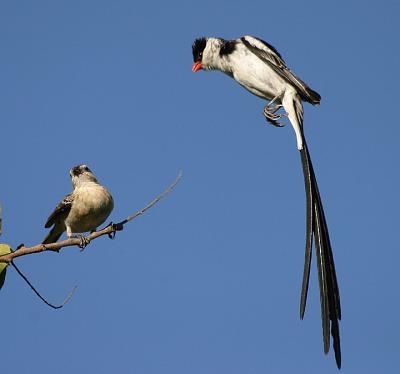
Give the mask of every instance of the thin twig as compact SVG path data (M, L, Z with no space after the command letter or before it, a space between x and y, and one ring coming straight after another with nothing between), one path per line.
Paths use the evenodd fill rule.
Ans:
M17 272L22 278L42 301L50 307L54 309L59 309L66 305L72 297L72 296L75 291L77 287L77 286L74 287L67 296L61 305L54 305L47 301L36 289L30 282L27 278L20 270L15 264L12 260L11 264Z
M0 262L10 263L15 258L34 253L38 253L46 251L58 251L65 247L76 246L80 246L82 242L80 238L71 238L66 240L54 243L46 244L40 244L30 247L20 246L13 252L0 256ZM163 192L142 209L121 222L116 224L111 223L104 228L90 234L86 238L89 242L101 236L105 235L114 236L116 231L121 231L126 223L141 215L153 206L164 197L171 192L178 183L182 176L181 170L174 182Z
M182 170L180 170L174 182L164 191L160 194L147 205L142 209L136 213L130 216L124 221L121 222L121 224L124 224L130 221L143 214L149 209L152 207L172 191L182 178Z

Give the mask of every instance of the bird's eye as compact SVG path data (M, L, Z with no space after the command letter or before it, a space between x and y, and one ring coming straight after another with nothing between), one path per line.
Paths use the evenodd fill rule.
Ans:
M200 52L199 55L200 59L202 57L203 53L204 52Z

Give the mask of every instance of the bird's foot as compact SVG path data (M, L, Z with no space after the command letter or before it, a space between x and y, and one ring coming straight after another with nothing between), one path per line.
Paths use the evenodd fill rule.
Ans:
M278 121L284 116L288 115L284 113L280 114L274 114L283 106L281 105L274 105L268 104L264 109L263 113L267 121L272 125L276 127L283 127L287 124L282 124Z
M268 104L266 107L269 113L274 114L281 108L283 108L283 105L282 104L278 104L272 105L274 104Z
M80 240L80 242L79 247L81 252L83 252L86 247L90 242L90 241L89 237L81 236L83 235L79 235L77 236Z
M273 98L265 107L263 113L267 121L274 126L279 127L284 127L285 125L286 124L282 124L278 121L284 116L288 116L287 115L286 113L282 113L276 114L276 112L280 110L283 106L281 103L282 94Z

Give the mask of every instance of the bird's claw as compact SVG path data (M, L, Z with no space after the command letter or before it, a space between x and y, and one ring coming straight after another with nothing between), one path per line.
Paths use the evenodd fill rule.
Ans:
M274 126L279 127L283 127L287 124L282 124L278 121L283 117L281 116L287 116L287 114L285 113L274 114L280 109L284 107L283 106L280 102L281 98L281 95L278 95L269 102L265 107L263 113L267 121ZM278 103L275 103L276 100L278 100Z
M286 124L282 124L278 122L282 117L288 115L285 113L279 114L275 114L282 106L281 104L272 106L271 104L268 104L264 109L263 113L267 121L272 125L278 127L282 127L286 126Z
M90 239L87 237L80 235L78 237L80 240L79 247L81 252L83 252L83 251L90 242Z

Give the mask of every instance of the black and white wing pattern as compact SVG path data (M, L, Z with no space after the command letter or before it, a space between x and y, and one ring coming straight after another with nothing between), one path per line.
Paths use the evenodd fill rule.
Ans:
M49 228L54 224L59 221L66 218L68 215L71 209L72 204L74 199L72 193L71 193L67 195L66 195L63 200L59 203L51 214L48 218L45 225L45 228Z
M245 36L241 38L241 40L245 46L265 63L269 65L273 70L289 83L295 87L303 100L314 105L319 104L321 99L320 95L299 78L287 67L285 62L279 52L270 44L262 40L252 36Z

